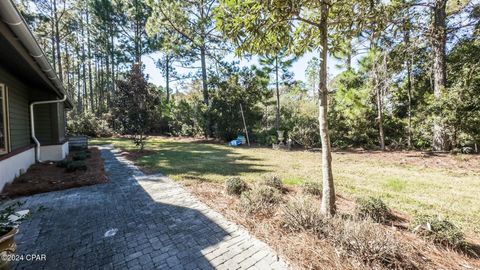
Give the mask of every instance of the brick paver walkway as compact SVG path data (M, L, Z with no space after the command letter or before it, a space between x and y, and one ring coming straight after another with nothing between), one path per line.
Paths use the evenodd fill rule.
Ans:
M21 199L26 201L25 207L33 210L33 216L21 225L20 232L17 236L17 255L24 255L24 260L13 264L15 269L219 269L286 269L287 265L264 243L249 235L247 231L228 221L222 216L197 200L180 186L162 175L145 175L111 148L102 148L102 154L105 160L105 167L110 179L110 183L41 194ZM46 254L46 260L26 261L27 254Z

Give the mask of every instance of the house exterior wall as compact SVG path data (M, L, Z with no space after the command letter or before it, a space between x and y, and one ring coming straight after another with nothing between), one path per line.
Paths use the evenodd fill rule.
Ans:
M35 148L29 148L24 151L20 151L19 153L2 160L0 160L0 192L6 184L11 182L22 173L26 172L31 165L35 163Z
M29 105L29 88L24 84L5 70L1 65L0 67L0 83L4 83L8 90L8 103L10 134L10 139L11 151L31 145L30 134Z
M0 192L6 184L12 181L22 173L27 171L30 166L35 163L35 149L31 138L30 119L30 102L40 100L49 100L58 99L58 97L52 93L42 92L37 89L22 82L20 79L13 75L0 63L0 83L4 84L7 89L8 101L8 119L10 152L5 155L0 155ZM68 153L68 145L65 141L64 103L60 104L52 104L36 105L34 110L35 120L35 126L38 139L42 145L41 150L41 159L54 161L64 159Z
M64 103L53 103L51 104L40 104L34 106L35 130L36 136L39 141L42 145L47 145L63 143L65 138ZM51 99L55 99L55 97L48 97Z
M48 144L52 144L56 143L54 136L54 130L53 132L54 127L52 121L53 114L52 110L52 104L40 104L34 106L34 111L35 131L35 135L39 141L43 145Z
M41 155L40 159L43 161L59 161L65 159L69 152L68 142L64 142L66 143L55 145L51 145L41 146Z

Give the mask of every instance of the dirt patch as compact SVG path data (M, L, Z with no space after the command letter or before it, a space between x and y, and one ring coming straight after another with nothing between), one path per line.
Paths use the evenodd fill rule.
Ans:
M328 240L319 238L308 232L296 233L283 229L281 219L281 212L279 207L272 215L247 216L239 209L239 197L227 195L222 184L193 181L183 181L186 188L210 207L218 211L234 222L243 226L258 238L266 242L281 255L299 269L370 269L370 268L352 259L339 256L339 251ZM408 269L480 269L480 260L465 255L427 242L406 230L401 228L408 225L408 216L394 211L396 217L390 224L383 226L386 230L392 230L401 243L406 247L405 254L411 264ZM355 202L340 196L337 199L338 212L349 215L355 207ZM288 192L284 195L286 200L301 195L297 188L289 188ZM320 203L320 197L316 197L317 202Z
M30 167L26 173L17 178L11 183L6 186L0 195L2 199L19 197L20 196L25 196L52 191L68 189L69 188L92 185L107 182L108 180L105 173L103 160L99 149L95 147L90 149L91 157L86 159L85 162L87 167L87 171L82 171L66 172L65 168L58 167L55 162L39 164L35 164ZM74 155L75 151L71 151L70 156Z

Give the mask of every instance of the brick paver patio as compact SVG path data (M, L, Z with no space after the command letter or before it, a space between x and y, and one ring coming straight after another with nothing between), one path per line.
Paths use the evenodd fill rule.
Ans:
M46 260L28 261L24 260L12 264L15 269L256 269L287 269L287 265L264 243L253 237L244 229L228 221L222 216L197 200L180 186L162 175L145 175L111 148L105 147L102 151L106 169L110 179L110 183L42 194L20 199L26 202L25 207L33 210L33 216L21 225L17 239L17 255L38 254L46 254Z

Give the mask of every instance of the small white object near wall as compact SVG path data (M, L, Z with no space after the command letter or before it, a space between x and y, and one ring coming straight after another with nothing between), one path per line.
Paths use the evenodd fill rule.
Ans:
M43 161L59 161L65 159L69 152L68 142L63 143L65 144L57 145L51 145L41 146L41 152L40 150L41 155L40 159Z
M12 182L15 178L19 176L21 172L25 173L31 165L35 163L35 149L31 148L18 154L0 161L0 191L4 189L5 184Z

